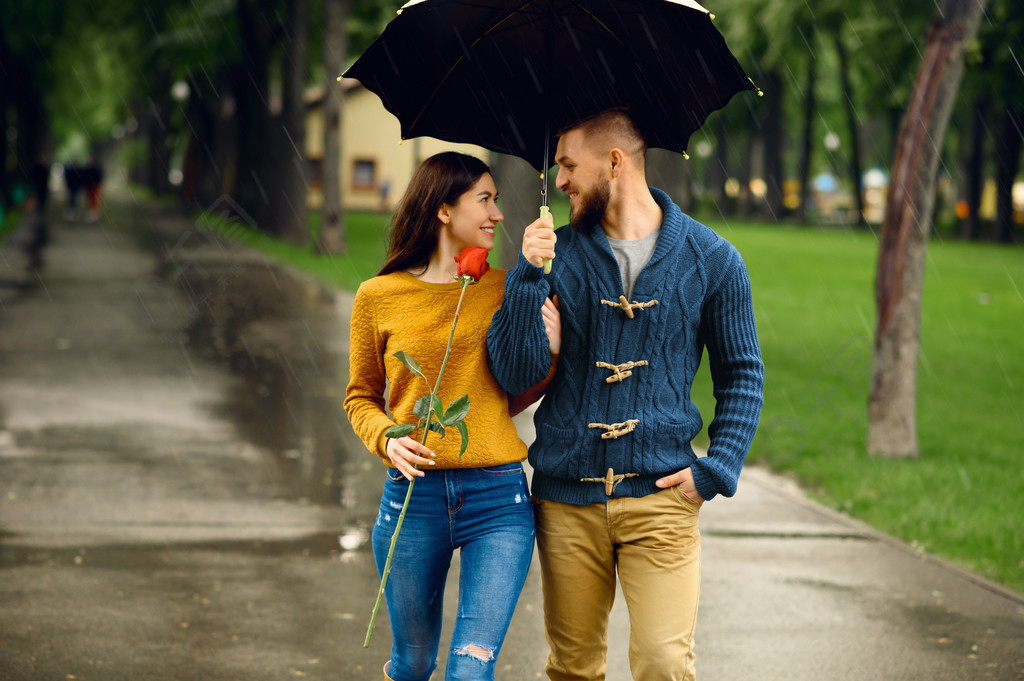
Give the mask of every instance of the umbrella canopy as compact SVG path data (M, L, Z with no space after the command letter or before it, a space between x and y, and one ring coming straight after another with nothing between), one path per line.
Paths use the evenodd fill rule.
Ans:
M416 0L407 4L345 75L356 79L380 97L386 109L400 119L402 138L428 136L451 142L470 143L498 152L519 156L541 171L552 165L550 141L559 130L608 109L625 109L641 129L649 146L685 153L690 135L702 125L710 113L724 106L739 91L756 89L729 50L706 9L689 0Z

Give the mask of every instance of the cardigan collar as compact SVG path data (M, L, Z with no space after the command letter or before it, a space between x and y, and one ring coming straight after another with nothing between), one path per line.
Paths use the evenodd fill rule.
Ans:
M666 255L674 250L679 242L686 237L688 230L688 222L680 209L664 191L654 187L647 187L662 211L663 217L657 242L655 249L646 267L654 265ZM591 228L590 237L596 247L610 255L614 258L606 235L599 222Z

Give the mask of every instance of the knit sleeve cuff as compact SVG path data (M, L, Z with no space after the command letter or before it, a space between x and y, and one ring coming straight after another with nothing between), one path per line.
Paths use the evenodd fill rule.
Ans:
M377 451L375 453L380 457L386 461L388 460L386 449L388 438L385 433L386 429L382 431L378 439Z
M494 314L487 336L488 364L495 379L509 394L520 394L543 380L551 365L550 351L541 310L550 290L550 285L544 277L543 270L530 264L520 253L518 264L506 274L504 297L500 310Z
M544 268L535 266L527 260L520 250L515 267L509 271L506 280L506 289L511 285L526 282L531 282L538 283L544 280Z

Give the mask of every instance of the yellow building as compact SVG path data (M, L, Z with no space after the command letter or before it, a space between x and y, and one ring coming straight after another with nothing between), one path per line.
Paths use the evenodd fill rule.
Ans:
M344 91L341 125L341 193L343 210L390 210L404 191L419 161L438 152L452 150L472 155L487 161L490 152L480 147L463 144L455 144L425 137L401 141L399 122L383 106L379 98L356 81L345 78L339 85ZM324 156L324 88L318 88L307 92L305 152L311 171L310 191L307 198L310 208L320 208L322 204L323 160Z

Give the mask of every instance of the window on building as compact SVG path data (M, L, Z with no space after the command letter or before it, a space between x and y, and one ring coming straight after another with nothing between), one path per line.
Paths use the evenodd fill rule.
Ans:
M376 184L376 164L374 160L358 159L354 161L352 185L356 189L373 189Z
M312 158L308 158L305 170L307 182L314 188L318 189L322 187L324 176L324 164L322 159Z

